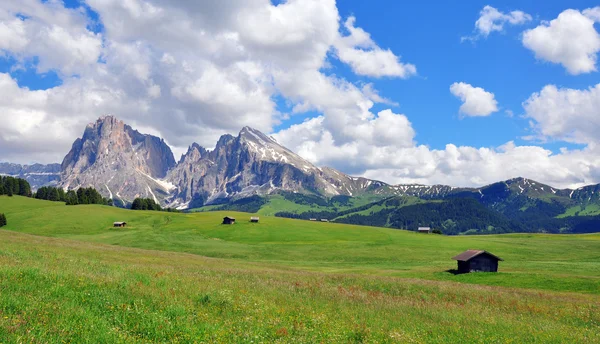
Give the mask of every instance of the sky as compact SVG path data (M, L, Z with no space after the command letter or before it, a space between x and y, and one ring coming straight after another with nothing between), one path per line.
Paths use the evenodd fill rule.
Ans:
M457 186L477 186L521 176L559 187L575 187L600 182L600 80L597 61L600 50L600 6L592 1L421 1L245 0L5 0L0 2L0 160L18 163L59 163L88 123L110 113L142 132L163 137L178 157L193 141L212 149L221 134L236 134L244 125L260 129L316 165L334 167L346 173L394 183L446 184Z

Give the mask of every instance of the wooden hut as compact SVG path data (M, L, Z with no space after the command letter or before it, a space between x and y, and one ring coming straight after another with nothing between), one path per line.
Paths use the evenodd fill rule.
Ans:
M458 273L481 272L498 272L498 262L504 260L488 252L483 250L468 250L452 258L458 262Z
M425 234L431 233L431 228L429 227L418 227L418 232L421 233L427 233Z
M327 219L321 219L321 222L329 222L329 220Z
M127 223L125 222L114 222L113 225L113 227L126 227Z
M235 218L227 216L223 218L223 220L222 224L230 225L235 224Z
M251 223L258 223L259 221L259 217L251 217L250 220Z

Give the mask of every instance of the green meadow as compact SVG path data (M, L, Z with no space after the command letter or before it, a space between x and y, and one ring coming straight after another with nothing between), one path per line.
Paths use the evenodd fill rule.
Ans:
M227 212L175 213L134 211L102 206L73 206L19 197L0 197L0 212L6 214L9 225L0 229L0 343L41 342L105 343L188 342L309 343L313 342L452 343L462 342L503 343L600 342L600 235L525 235L453 236L427 235L398 230L296 220L263 216L258 224L249 223L250 214ZM467 249L485 249L503 258L499 273L453 274L447 271L457 267L451 257ZM236 225L220 225L224 215L237 217ZM127 221L127 228L112 228L114 221Z

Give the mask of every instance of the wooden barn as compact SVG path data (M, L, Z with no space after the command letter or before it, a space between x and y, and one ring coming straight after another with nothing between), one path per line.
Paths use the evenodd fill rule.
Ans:
M251 217L250 220L251 223L258 223L259 221L259 217Z
M113 227L126 227L127 223L125 222L114 222L113 225Z
M468 250L452 258L458 262L458 273L481 272L498 272L498 262L504 260L488 252L483 250Z
M235 218L227 216L223 218L223 220L222 224L230 225L235 224Z
M421 233L431 233L431 228L429 227L418 227L418 232Z

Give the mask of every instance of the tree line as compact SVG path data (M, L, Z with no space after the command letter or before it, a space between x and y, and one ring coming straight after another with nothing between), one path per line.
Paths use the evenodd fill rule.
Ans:
M130 208L133 210L143 210L158 211L175 212L179 212L179 211L173 208L162 208L157 202L150 198L136 198L133 202Z
M66 192L62 188L51 186L40 187L35 193L32 193L30 184L24 179L7 176L0 176L0 195L32 197L36 199L59 202L64 202L68 205L82 205L93 204L113 206L114 204L112 199L104 198L94 187L80 188L76 190L70 190ZM132 204L130 209L137 210L151 210L156 211L179 212L178 210L171 208L163 208L151 198L136 198ZM5 216L3 221L7 222Z
M31 197L32 195L31 186L26 180L9 176L0 176L0 195L6 195L11 196L15 195L27 197Z
M74 205L95 204L112 206L113 204L111 199L103 198L101 194L97 190L92 187L84 188L80 188L76 191L70 189L67 193L61 188L48 186L46 187L42 187L38 189L34 196L37 199L60 202L64 202L68 205Z

